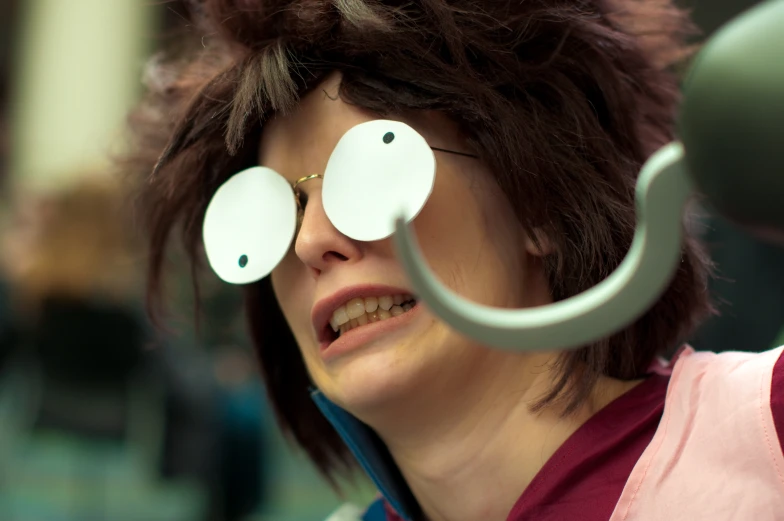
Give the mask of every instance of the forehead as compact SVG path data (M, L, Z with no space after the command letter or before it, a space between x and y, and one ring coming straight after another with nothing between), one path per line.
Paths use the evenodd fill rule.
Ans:
M337 86L330 90L316 89L303 98L295 109L284 115L278 113L265 123L262 130L259 149L259 164L273 169L288 177L296 176L304 170L323 170L330 155L340 139L350 128L374 118L337 98Z
M291 181L312 173L322 173L325 169L331 153L343 135L356 125L379 118L368 111L342 100L338 95L340 75L332 75L319 86L302 98L296 108L285 114L276 114L264 124L260 140L258 160L260 165L272 168ZM384 119L401 121L409 125L425 138L429 145L450 148L460 147L456 127L443 115L433 112L423 112L405 117L384 116Z

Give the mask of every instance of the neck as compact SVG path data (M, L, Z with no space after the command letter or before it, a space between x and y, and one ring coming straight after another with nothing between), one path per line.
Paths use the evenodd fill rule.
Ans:
M486 363L472 367L471 377L463 380L459 389L447 388L445 382L430 382L427 389L419 389L415 400L405 399L406 407L392 415L395 422L369 421L383 439L429 521L446 521L505 520L517 500L545 463L570 435L599 409L630 388L630 383L603 380L592 395L576 413L565 418L551 407L532 413L530 406L540 398L552 382L552 364L555 355L526 355L499 353L503 363Z

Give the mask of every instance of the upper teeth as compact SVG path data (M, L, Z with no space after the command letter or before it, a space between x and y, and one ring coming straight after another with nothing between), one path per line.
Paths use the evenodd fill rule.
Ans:
M335 332L357 325L362 325L402 314L413 306L407 302L414 299L409 295L398 294L376 297L354 298L335 310L330 320L330 325Z

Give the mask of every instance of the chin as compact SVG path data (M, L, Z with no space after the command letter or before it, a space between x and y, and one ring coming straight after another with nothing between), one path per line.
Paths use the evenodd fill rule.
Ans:
M323 368L316 382L320 389L334 402L354 414L361 417L403 399L413 391L418 380L417 376L420 372L417 368L412 353L403 354L397 349L387 349L379 350L367 349L348 354L340 360L335 360L327 370Z

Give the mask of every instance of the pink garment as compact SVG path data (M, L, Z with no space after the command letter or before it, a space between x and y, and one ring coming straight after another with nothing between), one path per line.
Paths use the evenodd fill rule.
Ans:
M651 442L632 471L610 521L784 521L784 458L771 411L771 382L774 366L784 350L783 346L761 354L729 352L723 353L695 352L689 347L681 353L673 370L661 422Z

